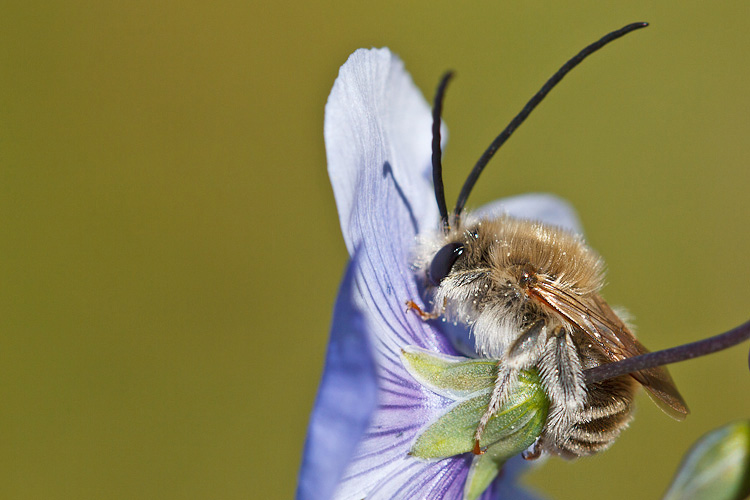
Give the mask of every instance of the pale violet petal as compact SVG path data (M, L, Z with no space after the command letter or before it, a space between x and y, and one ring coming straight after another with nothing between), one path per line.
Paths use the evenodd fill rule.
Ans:
M413 499L426 499L459 500L463 498L464 485L472 459L468 454L433 462L427 462L414 459L401 465L392 475L389 481L381 484L368 496L368 500Z
M365 314L367 331L373 336L372 348L388 358L388 364L400 364L399 354L401 346L412 345L450 354L454 351L442 335L412 312L406 311L406 301L421 301L414 274L409 265L417 233L422 226L437 226L438 215L431 183L431 115L429 107L403 67L403 63L387 49L360 50L351 55L340 71L326 106L325 133L329 171L340 216L343 235L350 253L359 248L356 283L361 309Z
M518 218L531 220L562 228L577 234L582 234L583 230L575 210L568 202L554 195L541 193L530 193L502 199L487 204L471 213L475 216L485 218L493 218L506 214Z
M369 422L377 403L377 391L374 365L368 339L363 327L362 313L354 307L354 273L351 264L342 282L334 309L333 321L322 379L309 424L299 479L297 495L298 500L311 500L331 498L338 482Z
M402 465L387 482L382 484L368 496L368 500L421 499L463 500L465 482L473 456L468 454L432 462L413 460ZM528 467L528 463L518 456L508 461L499 475L485 492L480 496L480 500L539 500L539 498L523 488L517 486L517 477L520 471Z
M431 114L429 106L405 70L402 61L386 48L369 50L361 49L353 53L341 68L326 105L324 130L329 174L333 188L344 238L350 255L359 244L369 245L389 241L397 243L402 250L412 246L414 237L424 225L436 225L438 217L431 181Z
M403 470L419 460L408 455L411 445L423 428L445 410L451 401L427 390L411 377L402 363L400 355L403 347L416 345L435 352L454 353L449 341L429 324L424 322L412 312L407 312L404 303L410 293L418 293L405 261L395 262L392 252L381 253L389 248L386 242L374 248L361 248L357 253L355 272L357 287L355 298L360 307L375 361L378 392L378 405L353 457L348 465L334 499L358 499L368 496L377 488L383 487Z

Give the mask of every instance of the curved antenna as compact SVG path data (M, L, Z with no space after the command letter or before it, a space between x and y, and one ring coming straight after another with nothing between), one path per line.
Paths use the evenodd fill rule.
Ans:
M432 115L433 119L432 130L432 161L433 181L436 199L441 218L443 230L447 232L449 228L449 221L443 183L442 174L441 127L441 119L442 107L445 91L448 83L453 76L453 71L448 71L442 77L439 83L434 100Z
M635 30L646 27L649 23L641 22L631 24L610 33L585 48L563 65L528 102L525 106L503 131L495 139L477 162L464 184L458 198L454 211L454 216L458 217L464 208L467 200L479 176L495 153L507 140L510 136L523 122L534 109L566 74L579 64L587 57L609 43Z

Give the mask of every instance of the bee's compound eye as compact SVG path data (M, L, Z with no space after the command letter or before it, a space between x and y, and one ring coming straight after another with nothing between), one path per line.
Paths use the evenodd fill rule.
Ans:
M464 251L464 244L455 242L446 245L439 250L434 257L429 267L428 276L433 285L438 286L443 279L449 274L454 264L458 258Z

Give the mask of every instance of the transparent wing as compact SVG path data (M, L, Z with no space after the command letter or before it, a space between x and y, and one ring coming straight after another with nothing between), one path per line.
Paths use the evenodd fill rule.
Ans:
M528 290L529 294L552 309L569 322L575 325L600 346L607 357L614 362L649 352L633 335L605 301L594 293L583 302L577 295L557 287L554 282L540 277L539 281ZM631 376L645 387L653 401L670 416L682 421L689 412L687 405L677 389L667 369L663 367L656 367L632 373Z

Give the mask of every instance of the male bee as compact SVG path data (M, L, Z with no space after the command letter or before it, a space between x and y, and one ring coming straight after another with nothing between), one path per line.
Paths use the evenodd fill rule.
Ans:
M504 216L488 219L476 218L462 213L467 198L482 169L501 145L563 76L586 57L611 41L647 24L638 22L611 33L581 51L555 74L493 143L477 164L464 185L453 213L448 215L443 194L440 140L440 117L444 92L451 75L446 73L438 88L433 109L433 167L436 196L443 223L441 232L421 245L418 257L433 307L432 313L422 312L414 303L409 303L425 320L440 316L469 325L478 355L499 360L497 376L489 405L476 430L474 453L480 453L479 440L488 421L512 393L521 370L537 369L550 403L550 409L543 433L524 455L533 459L543 452L570 458L597 453L610 445L630 421L634 394L638 384L643 385L657 404L674 418L683 419L689 410L664 367L651 368L593 383L586 383L583 370L649 352L634 336L626 321L620 318L600 295L603 283L603 261L577 234L537 222Z

